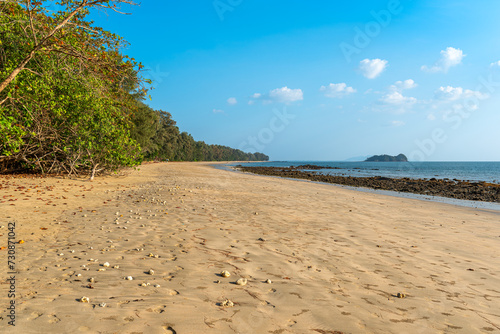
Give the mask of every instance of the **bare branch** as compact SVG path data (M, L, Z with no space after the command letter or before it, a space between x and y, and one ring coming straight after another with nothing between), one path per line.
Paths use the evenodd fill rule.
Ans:
M13 70L11 74L0 84L0 93L6 88L8 84L14 80L16 76L20 73L30 60L32 59L36 52L42 48L48 40L52 38L56 32L57 32L63 27L80 11L88 4L88 0L83 0L78 7L77 7L60 23L39 43L36 45L24 59L17 68Z

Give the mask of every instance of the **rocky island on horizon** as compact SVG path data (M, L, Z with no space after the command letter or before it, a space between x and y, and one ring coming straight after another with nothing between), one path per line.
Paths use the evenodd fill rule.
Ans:
M365 162L408 162L407 158L404 154L400 154L396 156L394 156L383 154L385 155L375 155L366 159Z

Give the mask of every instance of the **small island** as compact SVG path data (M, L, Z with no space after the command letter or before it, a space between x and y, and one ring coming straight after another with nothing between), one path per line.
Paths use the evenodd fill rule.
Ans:
M382 155L375 155L371 157L366 159L365 162L409 162L407 158L404 154L400 154L396 156L384 155L386 154Z

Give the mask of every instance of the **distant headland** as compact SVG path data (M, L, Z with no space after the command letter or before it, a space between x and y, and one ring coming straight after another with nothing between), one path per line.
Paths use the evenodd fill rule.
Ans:
M375 155L366 159L365 162L406 162L408 161L407 157L403 154L400 154L396 156L384 155L386 154L382 155Z

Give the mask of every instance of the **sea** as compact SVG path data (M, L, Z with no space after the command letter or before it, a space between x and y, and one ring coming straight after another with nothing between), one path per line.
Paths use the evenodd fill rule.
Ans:
M484 182L500 184L500 162L355 162L335 161L331 162L321 161L269 161L267 162L253 162L245 163L246 166L284 167L306 165L308 164L326 167L334 167L338 169L323 169L314 171L326 174L333 175L359 177L369 177L378 176L394 178L433 179L431 178L479 182L484 181ZM238 165L238 163L229 165Z

